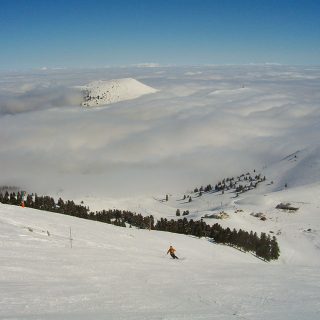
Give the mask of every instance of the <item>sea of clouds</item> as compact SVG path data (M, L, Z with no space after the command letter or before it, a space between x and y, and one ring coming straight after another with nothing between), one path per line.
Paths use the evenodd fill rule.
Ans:
M319 145L320 121L320 68L265 65L240 66L164 67L134 67L73 70L42 70L19 73L0 73L0 185L13 185L35 192L56 195L93 195L119 197L187 191L196 186L214 183L219 179L254 169L258 170L298 150ZM84 108L80 106L82 95L76 87L94 80L107 80L120 78L133 78L160 91L132 100L95 108Z

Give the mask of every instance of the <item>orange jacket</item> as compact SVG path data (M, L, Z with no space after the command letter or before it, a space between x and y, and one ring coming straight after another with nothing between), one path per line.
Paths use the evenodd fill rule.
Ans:
M167 254L170 253L171 254L175 254L173 253L177 250L175 249L171 246L170 246L169 250L168 248Z

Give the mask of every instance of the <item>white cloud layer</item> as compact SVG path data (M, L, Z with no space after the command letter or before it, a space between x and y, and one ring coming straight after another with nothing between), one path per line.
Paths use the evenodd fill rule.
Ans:
M131 68L87 70L51 70L34 73L0 75L0 159L1 167L0 184L18 185L32 191L55 194L62 191L67 194L88 195L96 193L108 196L124 196L142 194L168 193L178 190L182 192L197 185L212 183L228 174L237 174L245 170L258 169L294 151L319 144L320 120L319 100L320 69L316 67L306 67L264 66L193 67ZM121 102L99 108L87 109L80 107L81 94L71 87L95 80L105 80L125 77L131 77L161 91L134 100Z

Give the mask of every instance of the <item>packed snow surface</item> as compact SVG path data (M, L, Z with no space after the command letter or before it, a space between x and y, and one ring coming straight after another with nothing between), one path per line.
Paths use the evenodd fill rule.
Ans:
M245 254L229 247L215 244L203 239L169 233L118 227L37 210L0 204L0 319L167 319L316 319L320 311L320 277L317 266L276 263L266 263L249 254ZM173 260L165 253L170 245L174 245L181 260ZM70 226L72 239L72 248L70 241Z
M82 106L86 106L90 107L95 106L110 104L117 102L133 99L137 98L144 95L159 91L134 79L130 78L123 78L125 79L104 80L94 81L83 87L82 88L84 97L84 101L82 102Z

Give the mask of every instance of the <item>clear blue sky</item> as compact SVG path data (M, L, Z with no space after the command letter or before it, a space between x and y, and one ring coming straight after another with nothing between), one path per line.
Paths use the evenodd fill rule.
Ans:
M320 0L168 0L114 0L110 1L84 0L0 0L0 70L46 67L91 67L111 65L124 65L148 62L154 62L162 64L194 65L205 64L238 64L272 62L287 64L309 64L320 65Z

